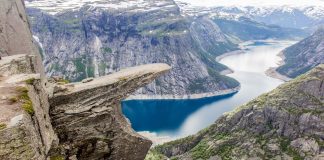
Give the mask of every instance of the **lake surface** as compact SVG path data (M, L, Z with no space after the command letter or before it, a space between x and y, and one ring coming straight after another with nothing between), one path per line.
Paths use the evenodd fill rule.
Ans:
M193 134L215 122L216 119L224 113L230 111L239 106L255 98L263 93L267 92L275 88L283 82L283 81L269 77L264 72L271 67L276 67L281 58L277 56L280 51L296 42L292 41L256 41L241 44L241 46L244 50L244 53L228 56L220 60L220 63L224 64L233 70L234 73L227 75L234 78L241 83L241 89L238 93L224 96L194 100L134 100L122 102L122 109L124 114L130 121L134 129L138 132L144 132L152 133L159 137L179 138Z

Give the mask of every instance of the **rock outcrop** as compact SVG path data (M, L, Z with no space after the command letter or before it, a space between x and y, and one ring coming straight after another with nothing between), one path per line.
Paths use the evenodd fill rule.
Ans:
M12 32L0 32L4 33L10 33L14 39L9 41L7 36L0 36L0 49L4 49L0 61L0 159L18 159L39 160L52 159L56 160L67 159L125 159L143 159L151 145L151 141L139 135L132 130L129 123L121 113L120 101L139 88L149 83L162 74L171 69L167 64L153 64L130 68L103 77L86 79L82 82L67 84L67 81L57 77L49 80L45 76L39 54L31 40L26 42L26 37L32 38L27 25L19 24L22 26L12 26L8 24L17 24L16 20L24 20L25 15L23 1L2 0L0 8L1 17L0 22L10 28ZM15 27L27 27L25 32L21 30L14 32ZM9 49L16 43L15 49ZM19 54L22 50L25 54Z
M154 148L147 157L147 159L162 159L169 158L190 160L191 159L214 159L218 160L225 159L296 159L319 160L324 158L324 87L324 65L320 65L309 72L280 86L276 89L257 98L231 112L225 114L209 127L195 135L161 145Z
M284 64L275 70L281 74L291 78L295 78L301 74L305 73L320 64L324 64L324 27L318 29L315 33L294 45L285 49L282 53L284 58Z
M0 132L1 139L0 146L0 159L45 159L46 152L48 152L53 142L57 139L51 125L48 112L45 112L49 105L44 104L40 104L40 99L37 97L44 96L44 92L42 93L39 92L35 93L36 86L41 84L40 81L40 74L36 74L35 67L36 56L24 55L14 55L16 56L3 57L0 61L0 112L1 110L0 123L1 127ZM27 85L25 80L33 80L33 85ZM45 97L42 97L42 101L49 101L45 93Z
M60 144L57 149L61 153L66 157L76 156L79 159L123 159L127 160L132 159L144 159L145 156L152 143L148 139L144 138L133 131L121 112L121 100L127 98L128 95L133 92L141 86L149 83L163 73L171 68L165 64L155 64L131 68L106 76L95 79L89 82L81 82L67 85L57 86L58 89L54 88L54 95L50 99L50 105L51 107L50 114L53 126L60 139Z
M24 0L1 0L0 3L0 56L16 55L17 54L35 53L37 49L33 43L33 39L29 28L29 24L27 16L25 12Z
M0 108L1 112L6 114L0 115L0 133L1 137L0 144L0 159L46 159L46 157L86 159L143 159L151 145L151 141L139 135L131 129L130 124L121 113L120 102L130 94L140 87L149 83L159 76L171 68L165 64L155 64L129 68L113 74L83 82L67 84L54 84L48 81L44 86L41 82L41 76L35 72L33 63L36 59L35 56L21 55L5 57L0 61L0 89L1 93Z

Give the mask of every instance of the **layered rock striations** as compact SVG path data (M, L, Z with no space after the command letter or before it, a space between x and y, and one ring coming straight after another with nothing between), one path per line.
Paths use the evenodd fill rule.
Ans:
M320 28L314 33L310 36L306 38L294 45L287 48L282 52L282 56L284 57L284 61L283 65L277 68L276 71L283 75L288 76L286 77L294 78L310 70L320 64L324 64L324 27Z
M131 68L106 76L95 79L85 83L83 82L58 86L50 100L52 124L60 140L60 144L57 149L56 153L62 153L66 157L76 156L79 159L143 159L151 145L151 141L139 135L132 130L130 125L121 112L121 100L127 98L128 95L140 87L149 83L163 73L171 68L165 64L155 64L153 65L147 65Z
M280 86L276 89L257 98L231 112L225 114L209 127L201 131L195 135L161 145L154 148L147 157L147 159L164 159L167 157L175 159L272 159L310 159L318 160L323 159L324 155L324 139L324 121L323 117L324 113L324 65L320 65L309 72Z
M122 70L119 72L95 79L87 79L82 82L67 84L69 82L61 78L53 78L48 80L44 75L38 50L28 50L28 48L36 48L33 43L27 44L31 46L20 45L25 42L24 36L31 37L31 32L27 29L28 32L23 32L20 38L14 40L17 44L16 49L1 55L0 64L0 155L0 159L23 159L38 160L53 159L57 160L66 159L143 159L151 145L151 141L139 135L131 129L130 125L121 112L120 101L139 88L151 82L156 78L169 70L169 66L165 64L157 64L145 65ZM23 5L23 1L16 1L6 0L0 2L0 13L10 12ZM19 19L27 16L22 11L17 14L13 14L11 18L0 18L2 24L10 24ZM0 43L5 49L10 46L5 36L0 36ZM9 11L3 7L8 5L12 7ZM21 49L26 54L18 54ZM20 35L18 31L13 34Z
M52 143L55 139L54 133L49 122L49 119L44 120L43 110L48 106L40 106L33 98L37 95L32 96L31 92L33 92L33 87L27 85L25 80L30 79L39 79L40 75L35 73L33 66L33 62L36 57L23 55L17 55L9 57L3 57L0 61L0 109L1 113L0 118L0 159L45 159L45 154L49 149ZM40 108L40 110L35 115L35 110ZM42 127L43 131L39 131ZM38 116L42 113L41 117Z
M33 60L36 60L35 56L25 55L16 55L3 58L0 62L0 90L1 92L0 109L3 114L0 117L0 133L1 137L0 144L0 159L35 159L58 158L65 159L69 158L84 159L143 159L151 145L151 141L139 135L131 129L130 124L121 113L120 102L130 94L140 87L149 83L162 74L168 71L171 68L165 64L159 64L145 65L126 69L116 73L95 79L89 79L79 83L63 84L63 81L58 83L47 82L43 85L42 80L39 73L35 72Z

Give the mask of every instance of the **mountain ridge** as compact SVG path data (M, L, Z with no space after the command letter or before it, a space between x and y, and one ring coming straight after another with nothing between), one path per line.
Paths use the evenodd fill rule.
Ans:
M212 125L194 135L181 139L163 144L152 149L146 159L166 159L166 157L173 159L265 159L271 158L286 159L312 159L319 160L324 157L323 148L323 136L324 132L323 127L323 118L324 86L322 85L324 81L324 65L322 64L303 75L280 86L274 90L264 94L231 112L225 114L221 117Z
M280 66L276 69L277 72L288 77L293 78L297 77L297 76L306 72L319 65L324 63L324 28L320 27L319 29L310 36L302 40L294 45L289 47L282 51L282 53L284 64Z

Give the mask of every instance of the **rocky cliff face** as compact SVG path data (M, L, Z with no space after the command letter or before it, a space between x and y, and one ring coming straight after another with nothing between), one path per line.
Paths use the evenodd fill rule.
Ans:
M319 28L314 34L309 37L290 47L289 47L283 51L284 63L285 64L276 69L280 73L291 78L294 78L301 74L302 74L310 70L316 66L324 63L324 28Z
M204 17L194 19L182 16L178 6L171 0L162 1L145 1L141 2L115 1L90 2L75 8L71 9L64 9L65 0L62 4L53 0L53 4L43 1L32 1L26 4L30 7L29 14L32 20L33 32L38 38L44 48L44 61L48 75L53 76L62 76L73 81L79 81L85 78L102 76L119 70L123 68L141 64L154 63L166 63L172 66L172 70L167 74L146 87L139 90L136 94L153 95L159 95L182 96L197 93L213 92L238 87L238 82L228 77L221 75L220 72L226 70L225 66L214 61L215 57L223 53L237 49L236 45L231 42L220 30L216 24ZM53 13L53 7L60 13ZM48 9L49 5L53 6L52 10Z
M24 1L22 0L13 0L9 1L3 0L0 3L0 56L4 56L13 55L19 54L34 53L36 49L30 32L29 25L25 12Z
M320 65L309 72L280 86L276 89L259 97L243 106L239 107L234 111L227 113L220 118L211 126L192 136L155 147L146 158L149 159L163 159L166 157L171 157L175 159L237 159L306 159L319 160L324 158L324 147L323 143L324 131L324 121L323 117L324 113L324 84L324 65Z
M139 135L132 130L130 125L121 112L120 104L123 99L140 87L149 83L157 77L171 68L165 64L157 64L147 65L126 69L116 73L96 79L91 79L78 83L65 84L65 81L59 80L58 83L49 82L41 83L45 78L41 79L41 75L36 72L34 63L36 60L36 56L17 55L15 56L3 57L0 61L0 92L1 90L0 111L5 114L0 115L0 134L2 137L0 141L0 159L44 159L48 158L59 159L143 159L151 145L151 141Z
M283 28L278 26L272 25L267 25L263 23L262 23L243 16L238 18L237 17L233 18L234 17L214 17L213 20L221 29L225 34L230 35L232 36L230 37L235 37L243 41L253 40L268 39L299 39L307 36L308 34L304 31L300 29L287 28Z
M58 86L54 90L54 94L49 100L51 108L50 113L52 120L52 124L60 140L60 144L52 149L52 155L68 157L75 157L78 159L117 159L123 160L134 159L144 159L145 156L152 143L148 139L144 138L133 131L129 123L122 114L121 109L121 100L127 98L128 95L133 92L141 86L149 83L163 73L171 68L165 64L154 64L130 68L121 71L110 75L98 78L86 83L83 82Z
M122 70L119 72L95 79L87 79L79 83L66 84L68 81L58 78L47 80L42 71L42 65L40 65L37 51L27 49L30 48L37 48L30 43L31 46L17 45L16 51L25 50L26 54L19 54L11 50L8 54L13 56L5 56L0 59L0 113L0 159L24 159L39 160L52 159L56 160L67 159L122 159L126 160L131 159L143 159L151 145L150 141L134 132L121 112L120 105L120 101L139 88L151 82L156 78L171 69L167 64L157 64L145 65ZM16 1L6 0L0 2L0 13L9 13L19 6L23 6L23 1ZM13 17L0 19L2 24L11 24L18 19L27 16L23 11L18 14L14 14ZM22 34L20 38L14 40L18 44L23 44L25 40L24 35L31 37L31 33L27 28L28 32ZM0 36L0 42L5 48L11 45L7 40L7 36ZM10 10L3 10L3 4L13 4ZM11 33L15 36L19 37L19 31Z

